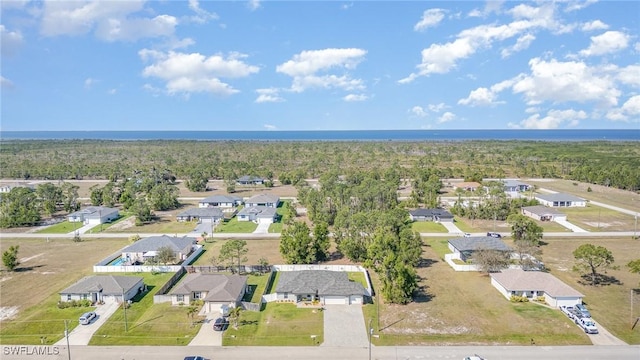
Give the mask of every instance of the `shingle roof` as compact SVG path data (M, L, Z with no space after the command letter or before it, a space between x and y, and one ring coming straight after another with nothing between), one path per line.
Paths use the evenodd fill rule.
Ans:
M558 193L555 193L551 194L539 194L534 197L541 199L542 199L546 201L563 201L582 202L586 200L575 196L570 194Z
M135 276L124 276L102 275L95 275L93 276L86 276L74 284L60 292L60 294L82 294L92 292L101 292L106 295L115 295L122 294L123 288L126 293L139 283L144 278Z
M253 206L249 207L245 207L236 214L242 216L246 215L255 214L256 217L267 218L272 218L276 215L277 211L275 208L263 206Z
M260 177L254 176L250 176L246 175L241 177L236 181L241 182L259 182L264 181L264 179Z
M277 294L285 292L295 294L318 294L319 296L334 295L350 296L351 295L365 295L367 294L364 288L360 283L348 280L348 274L344 272L321 270L304 270L300 271L286 271L280 272L279 280L276 289Z
M523 207L522 209L537 215L564 215L563 213L555 209L540 205L534 205L536 206L531 206Z
M209 274L195 273L197 274L188 274L169 294L190 294L193 292L207 291L208 293L204 300L214 302L229 302L236 301L240 294L246 286L247 278L246 276L235 275Z
M67 217L78 217L80 216L89 217L93 215L98 216L104 216L108 214L114 213L120 211L116 208L113 208L101 206L90 206L85 208L67 215Z
M548 273L537 271L525 271L521 269L506 269L501 272L489 274L491 277L508 291L521 291L542 290L551 296L556 297L581 297L585 296L552 275Z
M161 248L167 246L175 251L179 251L196 242L196 238L190 237L172 237L165 235L160 236L154 236L145 238L137 241L131 245L123 249L122 252L124 253L128 252L133 253L153 251L156 251Z
M454 217L451 213L443 209L434 208L430 209L419 208L414 210L409 211L409 213L413 216L435 216L448 218L449 217Z
M266 194L262 193L264 194L258 194L253 196L246 200L245 201L246 204L255 203L278 203L280 199L279 197L274 195Z
M219 194L217 195L213 195L205 198L199 201L201 203L228 203L241 202L242 198L238 196L232 195L225 195Z
M485 236L481 236L477 237L464 237L452 239L449 240L449 243L459 251L473 251L481 249L492 250L511 251L511 249L501 240L497 238Z
M529 186L529 184L524 183L517 180L509 179L503 180L503 182L506 187L514 187L525 186L523 185Z
M221 218L225 217L221 209L216 207L208 207L206 208L191 208L184 211L178 214L177 217L204 217Z

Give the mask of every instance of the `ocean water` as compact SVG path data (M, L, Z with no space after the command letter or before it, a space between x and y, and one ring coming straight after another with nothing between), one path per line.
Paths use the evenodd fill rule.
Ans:
M4 131L0 132L0 140L134 140L188 140L211 141L446 141L491 140L569 141L640 141L640 130L626 129L545 130L520 130L510 129L508 130L369 130L331 131Z

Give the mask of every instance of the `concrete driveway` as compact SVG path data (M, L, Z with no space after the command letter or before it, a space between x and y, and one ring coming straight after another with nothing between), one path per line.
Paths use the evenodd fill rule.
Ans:
M597 334L588 334L589 337L593 345L607 346L616 345L629 345L617 337L616 337L596 321L594 320L598 329L599 333Z
M267 234L269 229L270 223L258 223L258 225L256 229L253 233L256 234Z
M118 308L120 304L116 303L108 303L110 304L99 305L94 312L97 314L97 318L91 323L87 325L79 325L69 333L69 345L87 345L94 334ZM66 345L66 339L63 338L55 344L59 346Z
M329 347L362 347L367 348L369 345L369 341L361 305L325 305L324 316L324 342L320 346Z
M214 322L217 317L220 317L220 313L216 312L211 312L207 314L207 316L198 333L187 346L222 346L222 341L223 331L214 331L213 326Z

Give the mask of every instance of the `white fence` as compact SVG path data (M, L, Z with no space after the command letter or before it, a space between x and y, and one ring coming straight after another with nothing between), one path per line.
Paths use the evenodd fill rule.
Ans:
M115 253L104 259L97 264L93 266L93 271L99 273L104 273L115 272L120 273L153 272L177 272L184 266L186 266L192 262L203 250L203 245L193 245L193 252L183 261L182 265L106 265L117 258L122 253Z

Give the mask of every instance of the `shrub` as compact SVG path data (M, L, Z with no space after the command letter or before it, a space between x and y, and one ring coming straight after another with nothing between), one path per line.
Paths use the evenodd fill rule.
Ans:
M88 307L92 306L92 301L87 299L83 299L84 300L58 301L57 308L62 309L74 307Z
M526 296L522 296L512 295L510 299L511 302L529 302L529 300Z

